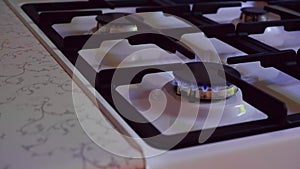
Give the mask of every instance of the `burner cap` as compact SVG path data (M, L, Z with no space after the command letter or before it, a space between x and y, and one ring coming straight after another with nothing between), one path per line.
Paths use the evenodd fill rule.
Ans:
M252 7L246 7L241 9L242 13L240 19L244 22L251 22L266 21L267 19L267 15L266 17L267 11L262 8Z
M175 78L174 82L172 82L173 86L175 87L175 91L177 95L187 96L190 102L195 102L197 99L210 101L217 100L223 100L229 98L237 93L238 89L235 85L233 85L229 82L227 82L225 78L220 75L220 72L226 71L239 78L241 77L240 73L236 70L228 66L216 63L200 62L190 63L186 64L190 70L177 70L173 71ZM191 70L192 74L189 74Z
M193 62L195 63L190 63L186 64L193 74L194 77L188 76L186 70L177 70L173 71L173 73L176 79L189 83L190 81L191 83L196 80L198 86L211 86L211 80L215 83L213 84L216 86L220 85L220 86L224 85L224 78L219 75L219 72L222 71L230 72L230 73L239 78L241 77L240 73L236 70L235 69L228 66L216 63L212 63L206 62L207 63L199 62ZM214 78L214 79L210 79L210 78ZM229 84L227 81L227 85Z

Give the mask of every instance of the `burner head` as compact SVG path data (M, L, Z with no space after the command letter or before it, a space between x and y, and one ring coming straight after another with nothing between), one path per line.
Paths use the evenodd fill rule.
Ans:
M192 73L193 77L189 76L187 70L177 70L173 71L174 77L175 75L175 79L172 84L175 86L176 94L181 95L187 96L192 103L197 99L209 101L218 100L223 100L228 98L236 94L238 90L236 86L225 80L225 78L219 73L225 71L239 78L241 77L240 73L236 70L228 66L216 63L209 63L198 62L194 63L188 63L187 65Z
M266 17L267 11L262 8L252 7L246 7L241 9L242 13L240 19L244 22L254 22L263 21L267 21L267 15Z
M101 27L101 32L113 33L122 32L128 32L137 31L137 26L126 19L121 17L124 17L130 14L131 13L105 13L107 14L98 15L96 18L97 22L98 22L97 26L97 30L99 30ZM121 19L118 18L122 18L123 19Z

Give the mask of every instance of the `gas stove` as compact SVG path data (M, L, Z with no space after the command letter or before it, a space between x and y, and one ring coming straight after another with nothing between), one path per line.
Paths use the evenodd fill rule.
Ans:
M8 2L16 12L62 66L98 105L105 115L132 140L140 146L146 158L147 168L273 168L291 168L298 169L298 158L300 154L300 87L300 1L295 0L285 1L278 0L262 1L229 1L165 0L161 1L153 0L100 0L57 2L28 2L16 5L12 0Z

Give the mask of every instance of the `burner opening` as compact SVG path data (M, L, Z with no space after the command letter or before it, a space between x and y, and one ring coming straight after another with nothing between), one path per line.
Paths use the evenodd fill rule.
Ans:
M188 72L185 70L177 70L173 71L175 78L172 82L173 87L174 86L176 94L182 96L186 97L190 102L194 102L199 99L203 101L213 101L224 100L233 96L237 93L238 89L236 86L227 81L217 73L220 71L226 71L240 78L240 75L238 71L228 66L223 65L216 63L206 63L199 62L193 63L186 64L192 73L194 77L188 76Z
M100 30L100 32L110 33L129 32L137 31L138 29L137 25L134 24L129 21L125 18L121 18L131 14L129 13L109 13L105 14L99 15L96 17L96 21L98 22L97 26L97 30Z

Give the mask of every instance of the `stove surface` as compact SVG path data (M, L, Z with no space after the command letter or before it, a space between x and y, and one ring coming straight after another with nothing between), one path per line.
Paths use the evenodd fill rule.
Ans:
M25 23L58 61L97 102L105 114L130 135L132 140L138 143L144 152L148 168L216 168L279 168L298 168L300 132L300 62L299 58L300 40L300 19L299 10L291 6L300 6L299 2L290 1L285 3L279 1L257 2L238 2L234 1L218 2L201 2L173 0L159 1L113 1L100 3L96 1L79 1L77 5L72 0L67 3L53 3L51 7L37 1L37 3L9 0L8 2ZM184 65L196 62L211 62L232 67L241 74L240 79L225 71L220 72L224 79L237 87L239 91L233 96L223 100L204 102L191 102L186 98L179 96L170 84L174 81L174 71L185 67ZM125 29L115 21L97 30L98 24L95 17L112 12L137 13L138 17L125 17L126 23L137 28L132 30ZM254 7L266 10L266 20L262 21L246 22L241 20L243 7ZM210 136L201 141L203 134ZM200 91L190 88L185 91ZM187 89L191 84L183 84Z

